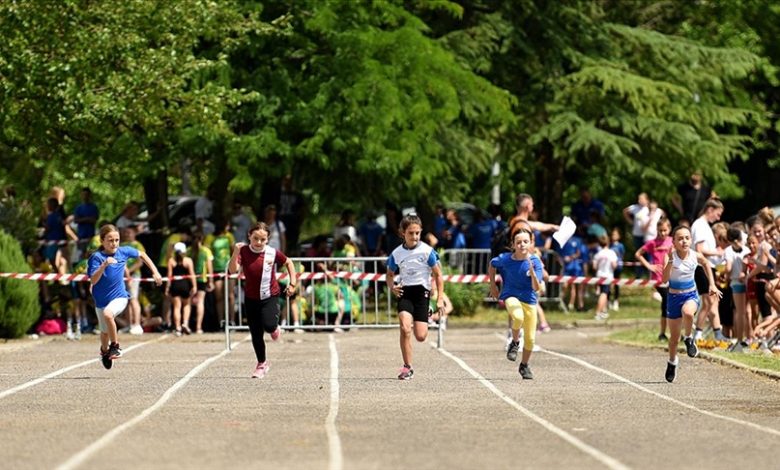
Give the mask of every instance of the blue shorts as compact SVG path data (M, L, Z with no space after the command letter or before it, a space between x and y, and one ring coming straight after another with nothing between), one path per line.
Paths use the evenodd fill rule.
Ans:
M732 293L741 294L745 294L746 292L746 285L744 284L736 283L732 283L731 285Z
M584 270L580 264L570 264L565 267L563 271L563 275L567 276L571 276L580 277L584 276Z
M678 319L682 317L682 309L685 303L693 300L697 306L697 311L701 305L701 301L697 291L692 289L692 291L681 293L668 293L667 300L667 319Z

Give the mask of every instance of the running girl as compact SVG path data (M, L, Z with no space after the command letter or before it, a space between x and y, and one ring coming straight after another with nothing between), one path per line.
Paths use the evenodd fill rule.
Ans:
M519 347L520 329L524 330L524 342L519 372L523 379L534 379L529 366L529 362L535 340L537 316L536 306L543 276L543 266L541 261L536 255L532 254L533 246L533 239L532 232L528 229L522 228L515 234L511 253L503 253L491 260L488 270L490 281L490 295L503 301L512 322L512 340L507 351L507 360L516 361ZM502 276L502 287L500 297L495 277L497 272Z
M413 331L418 342L426 341L428 330L428 310L432 276L438 293L444 294L443 279L438 255L432 247L421 240L422 222L418 215L410 214L403 217L400 223L400 229L404 242L394 249L387 260L387 270L386 281L388 287L398 299L398 313L400 329L400 343L403 365L398 376L398 380L408 380L413 377L411 336ZM438 295L437 306L440 313L444 311L445 306L444 295ZM395 284L396 275L400 275L402 282Z
M114 360L123 355L118 342L118 335L115 317L122 313L127 306L129 297L124 278L125 268L128 260L134 258L140 258L151 271L157 287L162 284L162 279L155 265L147 255L130 246L119 246L120 237L118 229L112 224L101 226L100 233L101 249L91 255L88 262L88 273L92 287L92 293L95 303L97 317L99 322L101 347L100 351L103 366L107 369L111 368Z
M282 252L268 245L269 229L265 223L259 222L250 227L248 234L249 245L241 242L236 244L228 266L229 273L236 273L241 268L245 277L244 286L246 313L257 363L251 378L263 378L269 370L269 364L266 357L266 345L263 337L264 331L268 333L275 342L280 336L279 319L280 310L278 297L282 291L276 278L276 265L284 265L290 280L284 292L288 297L294 293L297 285L297 277L293 261L285 256Z
M682 319L685 332L684 341L688 357L696 357L699 353L694 339L691 335L694 316L701 305L701 300L697 291L695 280L695 274L697 266L702 266L709 282L709 295L720 297L721 293L714 282L714 278L707 259L703 254L691 249L692 238L690 228L679 226L672 231L673 249L665 264L662 281L669 284L667 303L667 319L670 333L668 345L669 357L665 377L667 381L671 383L675 380L678 363L677 352L680 336Z

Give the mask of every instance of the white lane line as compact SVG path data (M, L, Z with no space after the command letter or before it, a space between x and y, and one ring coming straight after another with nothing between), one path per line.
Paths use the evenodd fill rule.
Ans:
M581 359L552 351L542 348L541 351L545 353L572 361L582 366L599 372L622 382L639 390L688 409L710 417L715 418L742 425L760 431L775 435L780 437L780 431L778 430L740 419L727 416L705 410L663 394L654 391L612 372L591 364Z
M656 392L617 374L589 363L581 359L571 356L542 348L540 348L540 351L551 355L569 360L582 366L606 375L642 391L685 408L707 416L727 421L738 424L771 434L780 436L780 430L775 429L751 422L716 413L699 408L694 405L683 402L667 395ZM499 333L495 333L495 336L503 340L505 338Z
M585 453L591 456L609 468L622 470L630 468L616 459L587 444L527 409L502 392L492 383L465 363L464 361L443 349L438 349L442 354L456 362L462 368L478 380L487 388L496 395L511 406L559 437Z
M330 364L330 403L329 412L326 419L326 429L329 446L329 470L341 470L343 467L343 460L341 443L336 424L339 408L339 397L340 393L339 376L339 358L335 338L333 334L329 334Z
M75 369L100 361L100 358L97 358L72 365L47 374L41 377L6 390L0 393L0 399L2 399L18 392L31 387ZM123 350L123 354L148 344L160 341L168 337L167 334L155 339L133 345Z
M228 354L242 343L251 338L248 334L244 339L233 345L232 349L224 349L218 354L207 359L200 364L189 371L183 378L178 381L163 394L153 405L146 409L136 416L103 434L99 439L73 456L65 462L57 467L58 470L67 470L75 468L81 465L96 453L105 447L113 440L125 431L138 424L160 408L173 397L178 390L212 363L217 360Z

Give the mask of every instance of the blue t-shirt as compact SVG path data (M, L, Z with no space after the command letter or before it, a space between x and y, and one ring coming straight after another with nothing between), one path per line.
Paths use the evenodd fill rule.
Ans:
M97 221L99 217L99 212L97 207L94 203L90 202L88 203L83 203L77 206L74 211L75 218L92 217ZM89 239L95 235L95 223L77 223L77 235L80 240Z
M470 235L472 240L471 247L477 249L490 249L492 244L492 240L498 225L496 220L492 219L484 220L474 224L469 227Z
M101 250L94 253L90 256L88 263L88 270L87 274L91 277L99 268L102 263L109 257L112 257L118 262L107 266L98 282L92 288L92 294L97 308L104 308L113 300L119 298L130 298L126 289L124 277L125 266L129 258L138 258L140 255L138 250L130 246L120 246L113 255L108 255Z
M536 255L530 255L528 259L522 260L516 260L512 258L512 253L503 253L491 260L491 264L502 277L502 288L499 299L504 300L510 297L515 297L522 302L531 305L536 305L538 298L537 294L532 287L532 282L529 270L532 262L537 279L541 282L543 275L543 269L541 260Z
M624 245L620 242L615 242L609 247L616 253L618 260L618 268L623 267L623 261L625 254L625 249Z
M45 239L49 241L58 241L66 239L66 234L64 226L64 220L59 212L55 211L50 213L46 216Z
M376 252L379 247L379 242L384 230L374 219L361 224L358 230L359 235L363 237L366 245L365 248L370 253Z
M581 238L573 235L558 252L562 260L566 257L570 257L575 258L565 262L564 260L564 269L570 271L580 269L585 261L586 262L588 257L587 249Z

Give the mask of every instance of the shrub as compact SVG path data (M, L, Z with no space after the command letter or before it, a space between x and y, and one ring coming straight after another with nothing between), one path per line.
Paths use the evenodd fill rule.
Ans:
M12 279L0 279L0 338L17 338L23 336L34 324L38 320L40 313L40 307L38 301L39 287L35 281ZM0 230L0 272L31 272L30 268L25 261L19 242L12 236Z
M483 283L468 284L450 283L445 283L445 292L449 297L453 305L453 310L452 315L465 316L471 316L475 314L478 306L482 303L488 292L487 284Z
M32 207L29 203L12 198L0 199L0 226L5 232L13 237L22 244L23 253L28 253L36 247L36 228L37 222L35 213Z

